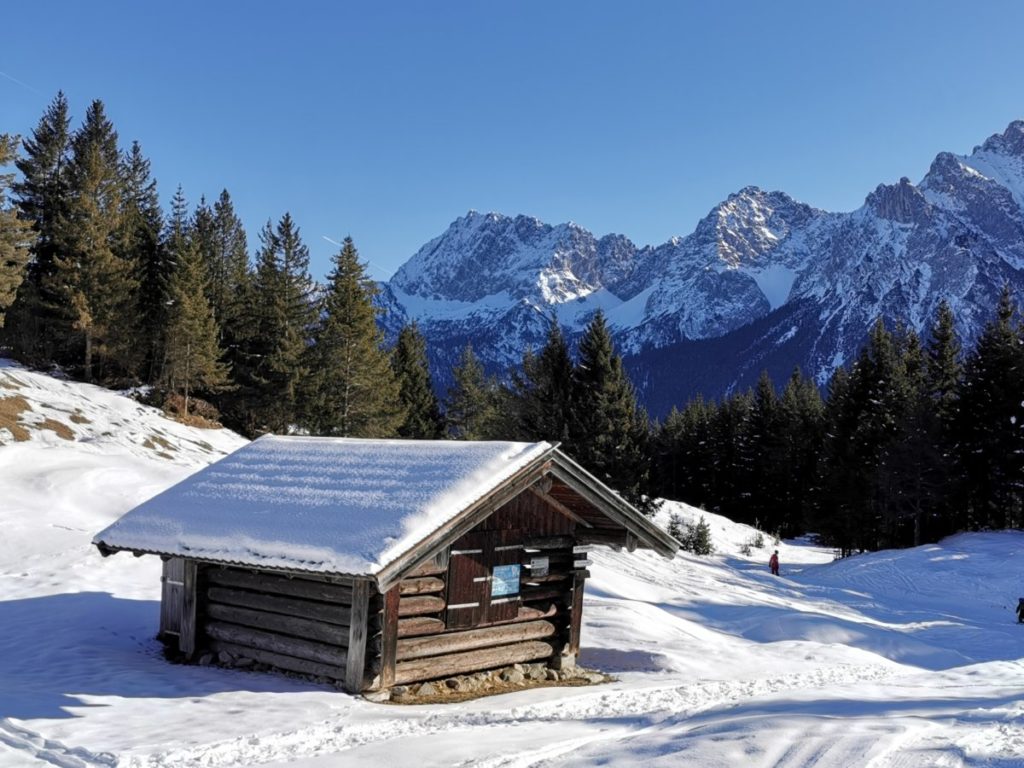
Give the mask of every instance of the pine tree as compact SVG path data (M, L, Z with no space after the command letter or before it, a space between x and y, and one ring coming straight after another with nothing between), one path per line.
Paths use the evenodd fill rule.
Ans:
M994 320L987 325L965 367L964 379L959 398L960 406L957 428L960 461L965 473L967 499L971 515L966 522L972 527L1020 527L1024 522L1022 511L1022 479L1024 475L1024 366L1024 341L1020 327L1013 322L1018 310L1007 286L1003 290Z
M391 355L392 368L399 385L399 399L406 412L405 420L398 428L398 435L403 438L426 439L438 439L444 436L444 422L441 416L439 403L432 386L425 341L416 324L412 322L402 327Z
M241 221L235 212L230 195L225 188L213 206L213 248L208 257L208 270L210 274L209 298L215 317L226 342L231 344L240 334L239 324L242 314L241 299L251 282L246 234Z
M13 302L24 277L30 256L30 247L33 241L30 223L19 217L17 210L9 205L7 195L14 174L0 174L0 330L4 329L6 312ZM19 141L18 137L0 133L0 168L10 165L15 158Z
M158 358L158 341L163 337L166 276L165 256L162 246L163 214L160 207L156 182L150 175L150 161L143 155L139 142L133 142L130 150L122 157L121 170L123 179L122 220L116 254L131 266L137 287L135 310L125 320L131 322L132 347L125 355L126 361L149 382L156 383L155 370Z
M649 467L647 418L638 407L633 387L623 368L621 359L614 351L603 313L598 311L587 327L579 345L579 359L572 376L572 404L568 426L569 439L566 450L588 470L620 492L626 499L650 512L653 508L648 497Z
M784 480L782 474L785 470L780 461L782 421L783 415L776 391L767 371L762 371L755 389L749 424L748 465L739 481L748 490L749 498L745 506L747 510L745 517L751 517L768 530L778 530L787 514L782 497Z
M221 358L223 354L218 342L217 328L205 292L206 275L205 268L194 237L195 222L181 222L182 207L177 203L167 247L173 261L173 268L169 276L166 293L167 323L164 351L163 378L167 389L181 394L184 399L184 415L188 416L191 397L197 390L206 393L215 392L226 386L228 370Z
M239 388L230 401L230 415L239 428L251 435L273 432L287 432L298 420L299 382L306 376L307 349L316 317L316 307L312 295L313 284L308 272L308 251L292 218L286 213L275 228L269 221L260 233L261 245L251 289L246 292L245 307L240 326L244 335L239 339L234 359L235 380Z
M956 422L959 405L958 398L962 386L963 372L960 341L956 332L954 315L949 305L943 300L937 309L935 319L931 327L926 353L927 372L926 385L929 395L921 405L922 408L931 408L936 422L933 426L933 442L928 449L936 459L939 476L935 480L934 518L932 530L923 535L935 540L966 526L967 522L962 513L968 505L964 495L964 476L957 452Z
M768 458L777 468L779 503L782 513L779 528L783 536L792 536L805 531L815 512L814 506L824 434L824 407L820 393L814 382L804 377L800 369L796 368L787 382L779 401L780 427L778 453Z
M60 91L48 107L31 136L23 141L24 153L15 163L23 178L11 186L22 218L31 222L35 234L28 271L7 317L7 335L17 355L22 359L38 363L52 362L55 354L55 334L50 332L60 308L60 297L53 294L50 288L54 269L53 262L57 247L57 227L67 203L67 180L70 146L70 121L67 100Z
M502 439L501 395L495 378L486 374L471 345L467 344L462 353L458 364L453 370L453 384L448 390L445 406L445 417L450 433L455 439L472 440Z
M55 331L72 356L80 356L84 378L91 381L95 356L102 364L109 360L122 365L121 357L131 348L130 323L125 321L133 315L136 285L131 265L117 254L118 239L122 224L123 181L116 132L106 116L102 102L97 100L89 106L83 124L72 139L72 158L68 171L68 200L56 227L57 252L53 262L54 272L49 281L49 288L59 299L64 312L58 318Z
M407 414L400 400L400 388L387 356L382 349L383 337L376 323L377 311L372 301L378 289L367 276L351 238L347 237L333 260L334 268L328 277L329 287L313 337L315 342L310 350L309 376L304 388L304 423L313 434L351 437L392 437Z
M513 430L521 440L531 440L565 441L568 436L568 418L571 408L573 366L565 339L556 320L552 320L544 347L536 356L528 349L523 359L521 372L513 378L511 398L513 404L514 422Z

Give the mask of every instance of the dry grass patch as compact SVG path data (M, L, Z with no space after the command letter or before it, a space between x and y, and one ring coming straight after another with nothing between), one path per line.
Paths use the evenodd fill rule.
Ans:
M53 431L59 437L72 442L75 438L74 432L65 423L52 419L48 418L34 425L36 428Z
M70 419L73 423L81 425L88 424L92 423L90 419L88 418L78 410L77 410L69 416Z
M0 398L0 429L6 429L11 433L15 441L23 442L30 440L30 433L19 421L22 414L32 410L30 405L26 399L20 395Z

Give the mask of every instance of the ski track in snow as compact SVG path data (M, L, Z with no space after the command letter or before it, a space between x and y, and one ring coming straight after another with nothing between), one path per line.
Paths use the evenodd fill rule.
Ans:
M93 753L80 747L70 748L60 742L46 739L39 734L27 728L13 723L4 717L0 722L0 744L34 760L62 768L94 768L115 766L119 765L117 758L107 753Z
M567 701L561 700L488 712L468 713L460 711L432 713L422 718L406 717L349 726L327 722L283 733L250 734L220 743L129 759L124 765L134 768L168 768L172 766L222 768L280 762L339 752L379 741L436 734L447 731L472 731L498 726L524 727L536 723L625 719L632 721L630 730L650 727L663 720L685 718L703 710L787 691L818 688L832 685L885 680L896 674L891 666L824 668L801 674L747 681L704 681L692 685L637 689L599 689ZM471 763L482 768L507 768L538 765L542 762L603 738L598 733L592 738L574 740L568 745L560 743L528 754L503 755Z

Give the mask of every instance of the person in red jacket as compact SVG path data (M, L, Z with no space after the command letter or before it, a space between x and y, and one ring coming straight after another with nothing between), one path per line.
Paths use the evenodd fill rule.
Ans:
M778 550L775 550L770 558L769 563L769 567L772 575L779 576L779 563Z

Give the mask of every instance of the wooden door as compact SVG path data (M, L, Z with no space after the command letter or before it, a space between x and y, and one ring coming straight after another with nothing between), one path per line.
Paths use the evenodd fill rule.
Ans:
M521 570L522 531L476 531L463 536L451 547L447 587L446 625L448 629L464 629L514 618L518 614Z

